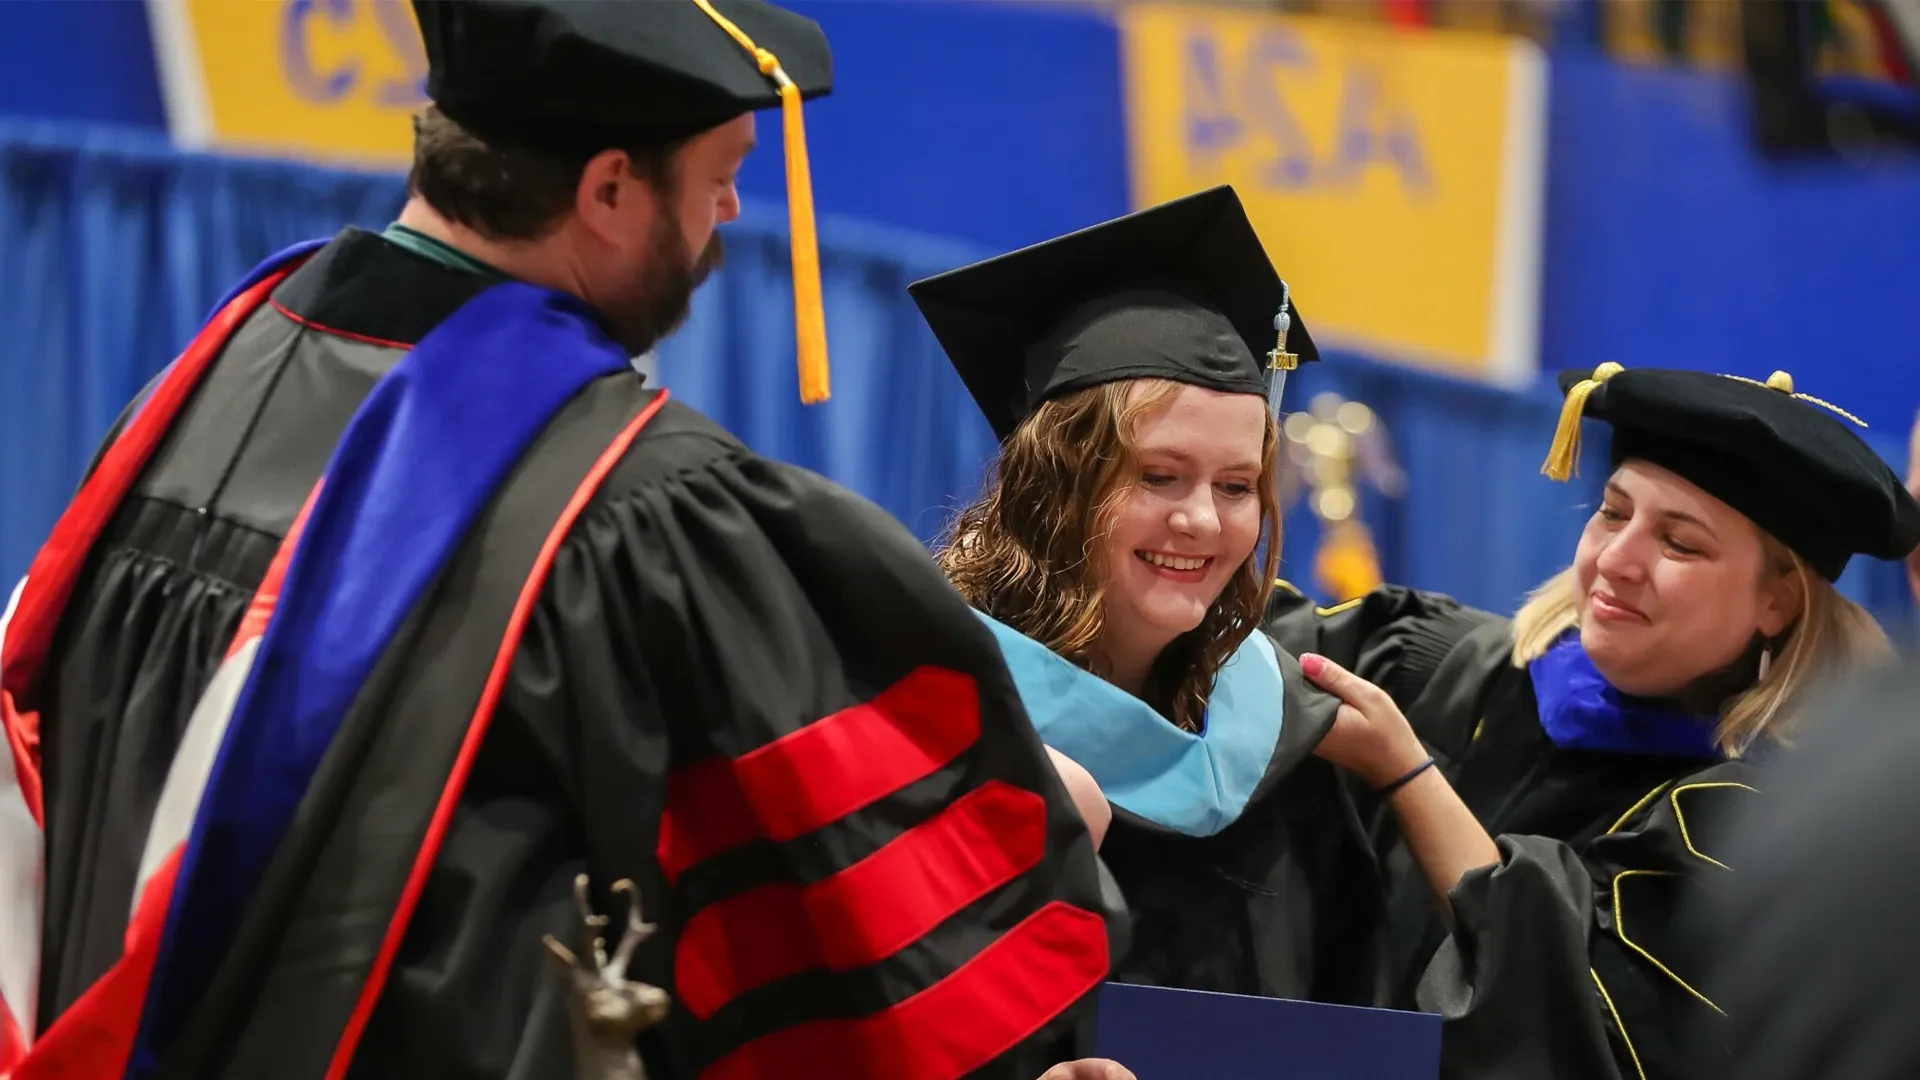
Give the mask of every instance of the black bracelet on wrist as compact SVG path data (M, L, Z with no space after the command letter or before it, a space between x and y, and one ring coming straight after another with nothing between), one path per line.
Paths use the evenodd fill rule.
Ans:
M1411 770L1383 787L1376 789L1376 793L1383 797L1390 796L1396 791L1410 782L1427 770L1435 766L1436 760L1430 756L1426 761Z

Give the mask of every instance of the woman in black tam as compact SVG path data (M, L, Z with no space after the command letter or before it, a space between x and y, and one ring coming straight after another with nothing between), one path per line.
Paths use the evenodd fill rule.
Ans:
M1510 621L1469 611L1444 598L1389 587L1337 612L1318 612L1297 597L1277 597L1266 627L1300 655L1306 675L1345 703L1318 753L1352 771L1372 789L1388 892L1399 1003L1443 1014L1443 1077L1636 1080L1699 1075L1685 1059L1688 1036L1725 1018L1704 973L1717 957L1708 937L1681 932L1674 914L1692 892L1726 884L1736 867L1720 826L1762 797L1753 764L1786 742L1817 680L1890 657L1887 639L1871 617L1832 586L1853 554L1899 560L1920 544L1920 509L1893 472L1852 432L1853 417L1801 393L1783 371L1764 382L1688 371L1624 370L1613 364L1569 380L1559 431L1543 472L1565 480L1577 455L1582 415L1612 426L1612 474L1566 570L1544 583Z

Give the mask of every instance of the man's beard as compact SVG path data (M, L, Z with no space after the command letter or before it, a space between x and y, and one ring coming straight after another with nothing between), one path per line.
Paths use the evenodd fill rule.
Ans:
M693 292L723 263L723 244L717 230L697 257L689 258L685 236L676 217L669 213L656 216L636 296L628 304L604 313L613 326L620 344L632 356L642 355L682 324L689 314Z

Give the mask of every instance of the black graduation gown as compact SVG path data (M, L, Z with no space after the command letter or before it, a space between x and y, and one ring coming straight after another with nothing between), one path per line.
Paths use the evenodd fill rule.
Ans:
M908 533L875 507L809 473L759 458L694 410L669 402L627 450L564 540L519 646L501 700L354 1063L354 1076L559 1077L570 1070L561 983L540 943L545 932L572 941L571 879L588 872L604 911L610 882L632 877L659 932L637 954L632 977L675 990L677 932L701 909L765 882L832 871L865 857L967 788L994 779L1040 794L1046 809L1045 849L1030 869L883 961L851 973L806 973L751 992L702 1023L679 1007L641 1042L654 1077L686 1077L739 1043L814 1017L865 1014L922 991L1049 900L1110 915L1093 849L1029 727L993 642ZM358 404L405 349L490 283L350 228L285 281L231 341L106 528L61 619L40 696L47 874L39 1026L43 1031L118 957L142 844L176 744L268 565ZM918 665L935 665L974 680L982 732L973 748L913 787L788 844L753 844L667 881L655 854L670 769L715 756L737 757L831 713L868 700ZM1060 1037L1085 1018L1084 1007L1059 1014L979 1074L1029 1080L1057 1057ZM251 1052L273 1055L272 1034L249 1030ZM430 602L441 612L467 601L442 589ZM196 1076L223 1071L217 1057L192 1066Z
M1333 768L1310 754L1332 722L1334 709L1323 695L1307 695L1296 660L1279 655L1286 686L1285 721L1271 763L1239 817L1212 837L1190 837L1118 807L1100 853L1128 903L1133 944L1114 969L1116 981L1208 991L1348 1004L1371 1004L1382 996L1387 962L1379 873L1354 801Z
M1280 590L1269 613L1268 629L1290 650L1323 654L1390 692L1463 800L1497 842L1502 862L1467 874L1451 893L1455 928L1448 934L1423 877L1379 800L1360 794L1386 874L1395 1004L1443 1014L1443 1077L1639 1080L1693 1075L1686 1058L1690 1030L1717 1021L1720 1007L1698 990L1709 955L1704 943L1676 930L1680 903L1697 888L1717 888L1728 871L1719 838L1724 822L1754 791L1750 765L1560 749L1542 729L1530 675L1512 665L1509 620L1469 609L1446 597L1390 586L1335 609L1318 609L1294 591Z

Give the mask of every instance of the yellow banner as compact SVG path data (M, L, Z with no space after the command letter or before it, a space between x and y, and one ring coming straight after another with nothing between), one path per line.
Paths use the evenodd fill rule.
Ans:
M381 167L404 165L411 155L411 116L425 101L426 59L409 0L149 0L172 129L185 144Z
M1539 248L1546 87L1544 59L1529 41L1476 33L1402 30L1339 18L1286 17L1227 9L1140 3L1121 10L1134 202L1142 208L1219 183L1233 184L1318 340L1496 382L1523 382L1536 370Z

